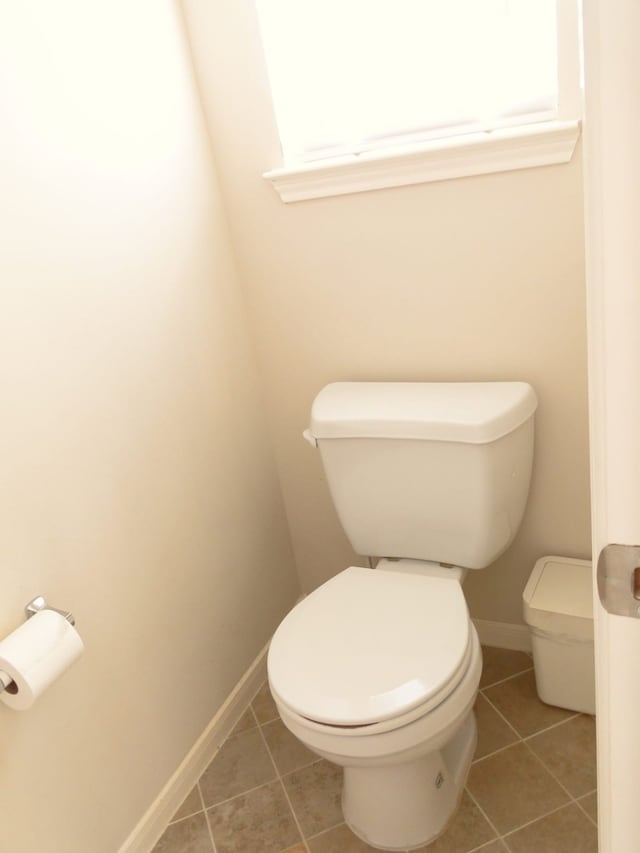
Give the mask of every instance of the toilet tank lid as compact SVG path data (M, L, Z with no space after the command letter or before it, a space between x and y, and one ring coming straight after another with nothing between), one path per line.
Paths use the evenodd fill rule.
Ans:
M532 416L537 406L537 399L533 388L525 382L455 382L451 383L393 382L336 382L328 385L319 392L312 405L310 433L314 439L357 438L392 438L458 442L480 444L491 442L514 430Z

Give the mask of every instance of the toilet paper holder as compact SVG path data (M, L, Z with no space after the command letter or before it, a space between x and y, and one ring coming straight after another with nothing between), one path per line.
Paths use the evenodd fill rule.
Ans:
M64 617L70 624L75 626L75 618L71 612L63 610L53 607L48 604L43 596L37 596L29 602L28 602L24 609L27 619L29 619L37 613L43 610L51 610L58 613Z
M58 613L64 617L70 624L75 626L75 619L72 613L68 611L58 609L49 605L44 596L37 596L26 604L24 609L27 619L32 618L35 614L44 610L50 610ZM11 688L14 683L12 679L7 673L0 670L0 693Z

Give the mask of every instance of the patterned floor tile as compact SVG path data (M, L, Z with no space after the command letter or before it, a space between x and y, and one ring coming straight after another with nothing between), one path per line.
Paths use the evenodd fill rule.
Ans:
M277 853L300 842L300 835L280 782L275 781L213 807L207 811L217 853Z
M268 682L265 682L260 689L254 698L251 704L256 717L259 723L262 724L279 718L279 714L269 688Z
M256 727L257 723L256 719L251 709L252 708L247 708L236 724L229 736L233 736L243 731Z
M593 791L597 784L596 763L596 741L595 722L592 717L582 715L526 740L528 745L557 779L575 798Z
M595 823L597 824L597 792L593 792L578 799L578 803Z
M472 764L467 786L474 798L501 834L508 832L551 811L568 801L568 796L524 744L520 743Z
M320 760L318 756L301 743L284 725L280 719L264 725L262 731L279 773L283 775Z
M193 816L169 825L161 838L153 849L152 853L214 853L206 818L204 812Z
M504 843L500 840L496 840L485 845L480 848L474 849L473 853L510 853Z
M275 778L276 773L267 749L259 730L255 728L230 737L223 745L201 778L199 782L205 806L208 807L268 782Z
M483 664L480 688L486 687L529 669L533 668L533 660L529 655L523 652L483 646L482 650Z
M284 776L283 781L295 813L305 837L312 836L337 825L343 821L341 806L342 769L324 760L322 760L303 769Z
M203 808L197 784L187 796L180 807L174 815L171 821L172 822L197 813L203 810Z
M522 737L534 734L574 715L575 712L548 705L540 701L537 694L533 669L487 689L482 692Z
M506 840L512 853L573 853L598 853L597 828L575 804L571 804L509 835Z
M311 853L368 853L377 851L378 848L372 847L357 837L344 823L307 840Z
M479 693L474 708L478 730L478 740L474 760L480 758L512 744L520 739L515 732L504 720L483 696Z
M477 847L484 842L495 838L496 834L465 790L458 810L446 831L435 841L423 847L418 848L417 853L467 853Z

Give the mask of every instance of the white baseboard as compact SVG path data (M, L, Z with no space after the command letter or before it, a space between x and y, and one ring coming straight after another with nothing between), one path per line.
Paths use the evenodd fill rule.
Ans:
M481 644L501 648L521 651L531 653L532 647L530 629L525 625L505 623L486 620L473 619Z
M170 820L209 764L217 751L233 728L266 678L266 661L268 643L253 662L165 786L117 853L149 853L162 834Z

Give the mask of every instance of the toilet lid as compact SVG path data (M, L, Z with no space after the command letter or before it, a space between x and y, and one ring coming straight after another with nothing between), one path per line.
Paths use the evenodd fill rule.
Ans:
M275 694L294 712L311 720L334 726L363 726L399 716L422 704L438 704L453 690L465 672L471 638L467 606L459 583L452 579L350 567L334 577L294 607L278 628L271 643L268 660L269 679Z

